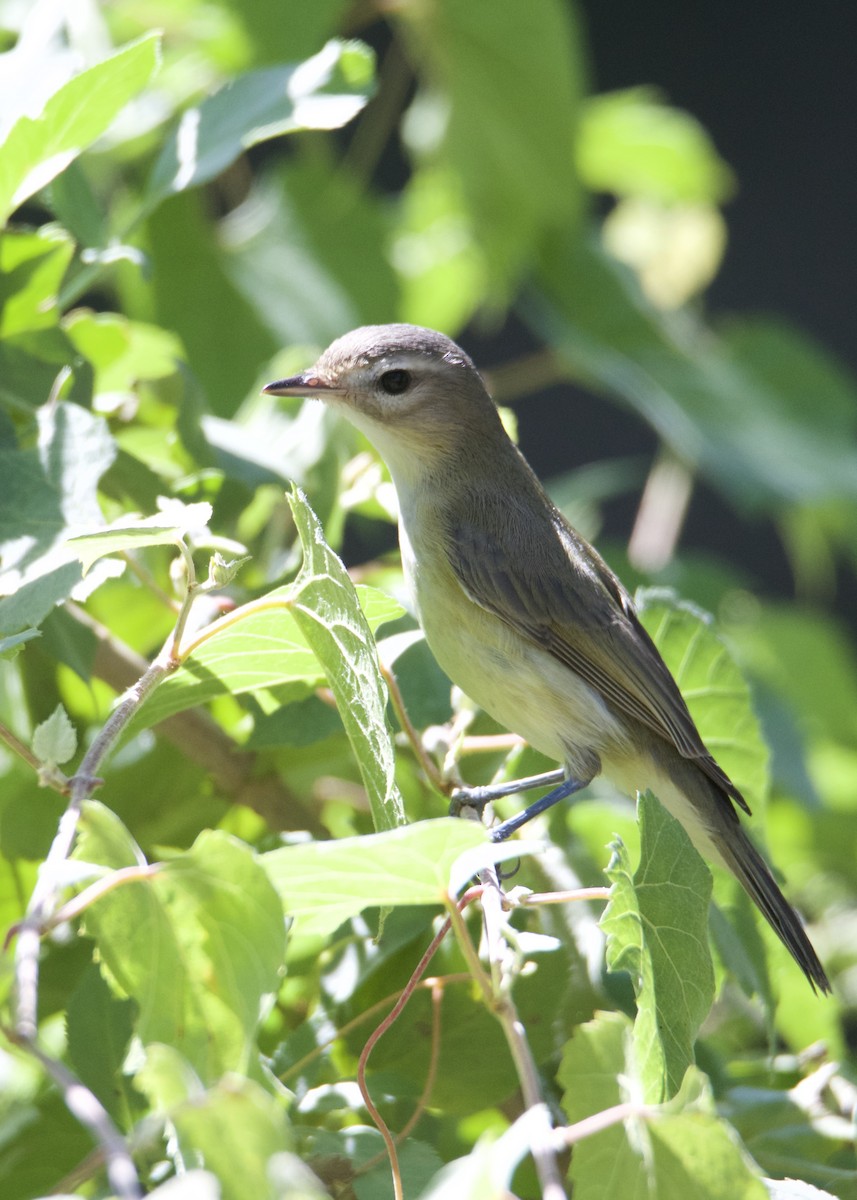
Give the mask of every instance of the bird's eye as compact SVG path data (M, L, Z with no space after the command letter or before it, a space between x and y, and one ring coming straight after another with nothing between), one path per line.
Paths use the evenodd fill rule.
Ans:
M410 385L411 381L411 374L407 370L401 369L392 369L383 373L380 378L380 383L383 390L390 395L398 395L404 393Z

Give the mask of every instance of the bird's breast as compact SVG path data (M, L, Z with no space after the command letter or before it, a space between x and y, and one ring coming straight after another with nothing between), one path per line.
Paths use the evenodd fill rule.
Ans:
M417 616L429 646L441 668L457 686L504 727L523 736L529 744L555 760L573 765L590 761L592 753L610 755L628 742L628 730L602 699L582 678L515 628L471 599L460 585L444 551L440 531L436 537L414 536L414 532L400 525L400 541L405 574L414 602Z

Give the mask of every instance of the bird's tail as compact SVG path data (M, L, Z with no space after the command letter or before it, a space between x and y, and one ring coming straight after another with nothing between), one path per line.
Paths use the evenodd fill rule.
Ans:
M818 988L823 994L831 991L830 982L796 912L783 895L768 866L739 823L736 814L735 824L730 826L727 836L711 833L712 840L720 857L742 885L805 974L814 990Z
M713 857L733 873L803 971L813 988L825 993L831 992L830 982L796 912L783 895L767 864L746 833L730 798L694 761L671 753L663 764L675 793L664 787L661 798L668 808L681 820L700 852Z

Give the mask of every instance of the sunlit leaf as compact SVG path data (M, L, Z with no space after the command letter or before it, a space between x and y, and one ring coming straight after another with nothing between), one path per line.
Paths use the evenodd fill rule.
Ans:
M688 113L665 104L651 88L633 88L589 98L582 107L577 154L578 167L585 182L590 188L620 195L641 195L667 202L708 201L721 202L729 196L734 186L730 170L716 152L707 133L697 120Z
M302 63L266 68L239 76L198 106L185 112L176 132L163 148L150 180L148 204L152 206L167 195L207 182L225 170L242 152L261 141L301 129L333 129L349 121L366 105L373 88L374 62L372 52L362 43L333 40L314 56Z
M45 764L63 764L73 756L77 747L77 736L69 717L62 705L58 705L49 718L39 724L34 732L32 746L34 754Z
M146 85L159 63L159 35L149 34L63 84L49 99L39 117L20 116L0 148L0 223L5 222L16 207L56 176L84 149L104 133L127 103Z
M92 965L85 973L69 1001L67 1027L70 1057L81 1083L90 1088L110 1113L116 1116L129 1101L127 1082L123 1074L123 1066L133 1030L134 1005L131 1001L118 999L111 992L96 966Z
M631 1114L600 1133L585 1138L575 1145L570 1169L576 1200L602 1200L607 1180L611 1194L653 1200L689 1194L708 1200L765 1200L768 1191L726 1123L714 1115L713 1103L702 1079L692 1068L675 1102L648 1116ZM558 1076L565 1088L562 1105L571 1124L621 1103L638 1100L636 1067L630 1049L630 1021L620 1013L602 1013L581 1028L567 1045Z
M708 911L711 893L711 876L681 825L649 792L637 801L641 833L641 862L633 878L627 852L621 843L614 844L612 861L606 872L612 883L610 904L602 916L601 926L607 936L607 961L611 969L629 971L636 996L637 1012L633 1035L636 1063L643 1089L644 1100L658 1102L674 1096L694 1058L694 1045L701 1023L707 1015L714 996L714 978L708 942Z
M69 538L67 544L80 560L84 575L100 557L149 547L165 545L179 546L188 530L206 526L212 515L211 505L204 501L190 506L173 500L163 503L160 511L152 516L143 518L125 517L94 532L76 535Z
M87 358L95 370L94 392L99 396L122 395L133 390L140 381L157 379L174 373L185 356L179 339L171 332L152 325L131 321L112 313L94 313L77 311L64 321L63 327L77 350Z
M442 818L386 832L331 842L298 844L267 852L260 860L281 897L286 912L298 918L298 931L301 936L329 934L348 918L368 907L392 907L397 905L442 904L449 891L451 869L458 858L467 851L487 844L486 832L476 823L450 818Z
M74 252L74 243L67 234L56 226L47 226L35 232L7 230L0 241L0 333L5 337L24 331L45 328L55 324L59 315L56 298L62 279Z
M104 556L149 547L163 545L176 545L181 535L180 530L173 526L160 525L143 528L133 528L126 526L122 528L105 530L96 534L82 534L68 539L68 544L80 560L84 575L95 561Z
M359 765L377 830L388 829L404 824L404 809L395 779L395 752L386 713L388 695L372 634L344 566L325 541L321 526L303 494L296 488L288 495L305 558L290 601L293 617L324 668Z
M143 1044L161 1041L185 1054L203 1080L215 1079L226 1070L247 1069L264 997L275 990L286 942L281 903L250 850L224 833L209 831L201 833L191 850L170 860L152 877L117 888L103 896L86 912L86 929L98 945L100 958L118 989L135 1000L139 1010L136 1031ZM83 819L77 855L86 861L112 866L128 866L129 846L117 853L117 846L126 838L116 818L91 805Z
M217 1196L222 1200L242 1200L250 1194L262 1198L275 1198L270 1183L273 1166L271 1158L291 1152L293 1141L282 1104L256 1082L234 1075L206 1090L194 1076L188 1064L168 1046L149 1047L145 1063L135 1076L136 1085L148 1096L153 1108L168 1117L178 1142L173 1151L180 1162L194 1161L212 1172L219 1186ZM315 1200L317 1194L308 1188L305 1193L286 1187L275 1195L294 1200Z
M97 496L98 480L116 456L115 444L104 421L76 405L62 403L38 410L39 438L37 448L25 450L0 446L0 474L5 484L0 490L0 549L4 555L0 581L0 604L0 632L14 633L41 622L58 602L66 598L81 580L81 569L75 554L67 546L67 537L84 528L103 523Z
M185 709L205 703L221 695L254 692L260 699L279 684L300 682L317 686L326 680L324 667L307 641L293 611L294 585L286 585L237 609L204 630L178 670L170 674L150 695L135 718L134 730L145 728ZM373 589L362 587L356 593L365 607L365 617L371 630L399 615L402 609L396 602ZM274 697L266 707L270 709L278 706Z
M261 176L245 208L237 211L223 223L224 265L231 281L258 313L260 320L281 345L304 344L322 346L351 326L386 321L398 302L396 280L387 259L388 213L379 199L327 161L299 158ZM247 220L248 210L255 214L252 223Z
M557 0L541 0L537 6L522 7L516 0L440 0L435 4L405 6L401 11L408 33L417 32L418 62L423 63L428 92L421 98L422 110L410 113L410 140L416 156L433 162L442 157L455 172L467 203L473 235L482 247L494 286L507 286L544 230L574 223L579 211L579 196L573 163L574 131L583 70L573 15Z
M400 276L402 289L402 320L453 332L464 326L482 296L488 269L472 230L459 179L451 170L435 166L424 166L415 173L402 199L402 207L393 247L393 262Z

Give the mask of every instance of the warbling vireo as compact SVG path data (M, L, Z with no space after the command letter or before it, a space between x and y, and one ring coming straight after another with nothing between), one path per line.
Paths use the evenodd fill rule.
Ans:
M401 555L421 626L441 669L497 721L564 766L562 771L505 786L493 794L508 794L540 782L561 783L535 804L494 831L495 838L505 837L532 815L587 785L600 771L630 796L649 788L681 822L699 850L734 873L815 987L829 991L828 978L797 916L740 825L735 805L750 812L741 794L707 750L673 678L637 617L631 598L597 552L566 522L506 433L495 406L470 358L446 336L420 327L400 324L359 328L334 342L308 371L266 386L267 393L319 398L335 406L374 443L388 464L399 498Z

